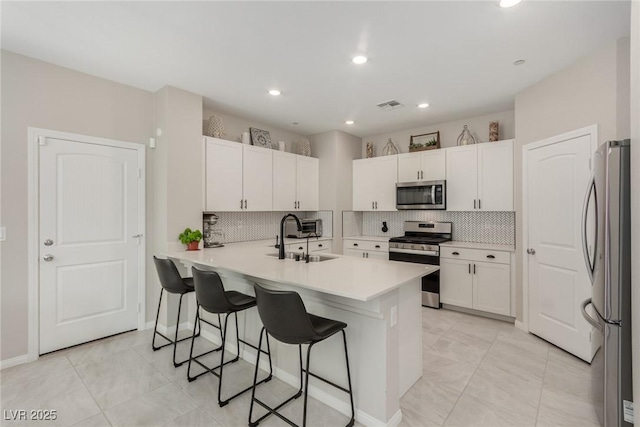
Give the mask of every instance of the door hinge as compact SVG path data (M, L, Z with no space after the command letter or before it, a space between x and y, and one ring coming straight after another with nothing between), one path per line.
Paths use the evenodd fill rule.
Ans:
M44 146L47 145L46 137L42 135L39 135L38 138L38 142L40 146Z

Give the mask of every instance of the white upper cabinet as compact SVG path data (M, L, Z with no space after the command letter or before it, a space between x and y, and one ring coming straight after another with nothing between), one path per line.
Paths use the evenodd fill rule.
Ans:
M368 159L353 160L353 210L358 211L392 211L396 210L396 194L395 185L397 181L398 156L393 155L379 157Z
M243 210L243 145L214 138L205 138L206 146L206 156L205 179L206 195L205 210L210 211L238 211Z
M206 211L267 211L272 210L272 151L261 148L209 137L205 137L206 146L205 191L206 196L205 207Z
M450 211L472 211L477 209L477 145L447 148L446 163L446 208Z
M439 149L415 153L398 154L398 182L434 181L446 179L446 150Z
M301 156L289 153L273 151L273 210L278 211L293 211L297 210L314 211L319 210L319 160L316 158Z
M301 156L296 156L297 160L296 174L297 194L297 210L311 211L315 211L319 210L319 160L316 158Z
M273 152L273 210L280 211L295 210L297 206L296 179L296 173L297 157L295 154L280 152Z
M243 210L252 211L268 211L272 210L272 176L273 170L272 151L263 149L259 147L243 144L243 191L244 205Z
M513 194L513 140L506 140L497 142L483 143L475 145L450 148L446 149L446 180L447 210L454 211L514 211Z
M486 211L514 211L513 190L513 140L506 140L504 141L482 144L478 144L478 191L479 209Z

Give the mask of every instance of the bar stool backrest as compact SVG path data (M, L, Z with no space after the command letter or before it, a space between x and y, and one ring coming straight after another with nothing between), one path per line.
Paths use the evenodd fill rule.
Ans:
M224 287L221 278L215 271L205 270L200 270L195 267L192 267L196 297L198 302L203 309L211 313L229 313L234 311L234 307L229 301L225 293Z
M173 261L170 259L161 259L154 256L154 261L156 269L161 285L167 292L181 294L185 293L191 290L185 284Z
M310 320L303 302L298 293L291 291L277 291L267 289L257 284L254 284L256 295L257 306L261 320L268 333L278 340L285 343L292 344L301 344L308 343L316 339L317 335Z

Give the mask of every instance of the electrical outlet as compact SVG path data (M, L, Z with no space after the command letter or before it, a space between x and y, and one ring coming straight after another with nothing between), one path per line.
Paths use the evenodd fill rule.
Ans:
M394 305L394 306L391 307L390 312L390 327L392 327L396 326L398 319L398 307Z

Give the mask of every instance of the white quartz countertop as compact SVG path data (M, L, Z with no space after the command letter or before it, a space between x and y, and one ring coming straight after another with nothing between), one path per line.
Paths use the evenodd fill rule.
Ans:
M381 242L388 242L391 236L387 237L381 236L352 236L350 237L343 237L343 240L351 239L356 240L370 241Z
M307 263L291 260L279 260L274 245L275 239L266 241L233 243L221 248L202 249L197 251L166 252L165 256L184 262L230 271L251 277L257 281L263 280L295 286L328 294L361 301L368 301L395 289L414 279L436 272L440 267L412 263L344 256L333 254L323 256L330 256L334 259L316 263Z
M515 245L488 244L490 243L463 242L455 241L449 241L447 242L440 243L440 246L445 246L461 248L488 250L504 251L511 252L515 252Z

